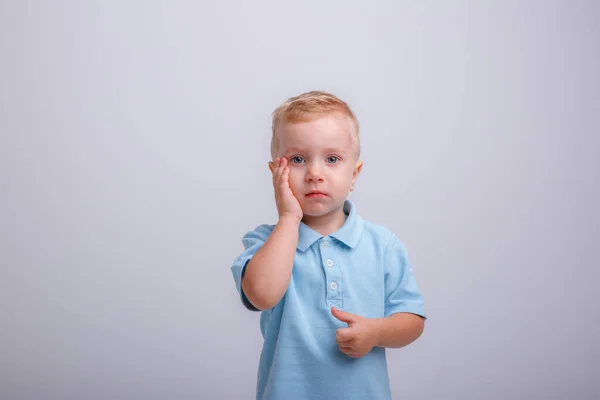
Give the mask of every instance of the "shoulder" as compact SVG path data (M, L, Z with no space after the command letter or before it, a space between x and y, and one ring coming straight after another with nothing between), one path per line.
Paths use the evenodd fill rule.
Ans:
M363 235L371 242L377 244L381 251L386 252L390 248L404 248L404 245L395 233L388 228L380 224L375 223L371 221L363 219Z
M368 220L363 219L363 235L368 236L379 243L381 243L384 247L388 245L390 241L397 237L391 230L384 226L373 222Z
M264 242L270 235L274 229L274 225L265 224L261 224L254 229L248 232L243 236L242 241L246 248L249 247L257 242Z

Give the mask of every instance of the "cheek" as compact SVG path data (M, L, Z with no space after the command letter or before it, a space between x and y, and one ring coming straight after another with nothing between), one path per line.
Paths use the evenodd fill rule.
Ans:
M337 173L336 186L342 188L350 187L352 183L353 176L352 175L352 171L347 169L342 170Z

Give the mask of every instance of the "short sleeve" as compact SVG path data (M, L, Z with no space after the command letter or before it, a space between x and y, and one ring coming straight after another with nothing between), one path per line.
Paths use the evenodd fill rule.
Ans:
M385 317L400 312L412 313L427 318L424 308L424 303L423 296L419 291L405 245L393 234L385 251L384 261L385 265Z
M257 251L262 247L273 230L274 227L270 225L261 225L255 229L245 234L242 239L244 250L235 260L231 268L238 293L240 294L243 305L248 309L252 311L261 311L250 303L242 288L242 279L244 275L247 264Z

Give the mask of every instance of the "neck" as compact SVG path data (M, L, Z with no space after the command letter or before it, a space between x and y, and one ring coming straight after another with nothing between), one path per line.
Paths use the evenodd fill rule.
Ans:
M331 212L318 217L308 216L305 215L302 220L306 225L315 231L324 236L328 236L338 230L344 225L346 217L343 210L343 206Z

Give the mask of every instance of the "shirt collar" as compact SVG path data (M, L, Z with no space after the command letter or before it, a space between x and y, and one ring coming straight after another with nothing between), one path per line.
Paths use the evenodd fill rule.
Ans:
M345 200L343 208L344 213L348 215L343 226L329 236L333 237L353 249L357 245L363 230L363 221L361 217L357 215L355 205L349 200ZM303 252L307 250L313 243L323 237L321 234L315 231L302 222L301 221L299 228L299 236L297 249Z

